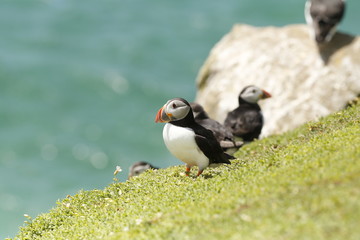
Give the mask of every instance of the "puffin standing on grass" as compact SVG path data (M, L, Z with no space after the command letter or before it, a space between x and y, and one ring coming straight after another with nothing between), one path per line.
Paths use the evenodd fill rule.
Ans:
M337 25L339 24L343 17L345 10L345 0L307 0L305 7L305 14L306 22L311 26L316 42L320 44L326 42L330 42L332 38L336 32Z
M164 122L166 123L163 129L163 139L168 149L173 155L186 164L186 174L188 177L192 166L198 166L198 170L197 177L201 174L206 167L223 163L226 164L230 164L229 159L233 159L233 157L225 153L220 146L212 132L195 122L192 110L189 103L184 98L175 98L168 101L158 112L155 119L155 123Z
M263 117L260 106L258 104L259 100L271 97L270 93L257 87L253 85L251 85L244 88L241 92L238 99L240 105L235 109L227 114L227 116L224 122L224 126L230 129L235 137L239 137L246 141L252 141L260 135L263 125Z
M220 144L220 146L224 149L234 148L238 148L242 146L243 142L240 141L236 142L234 141L234 137L231 131L223 125L217 121L213 119L210 118L207 113L201 105L195 102L191 102L190 105L192 109L194 116L195 121L202 126L212 131L215 137Z

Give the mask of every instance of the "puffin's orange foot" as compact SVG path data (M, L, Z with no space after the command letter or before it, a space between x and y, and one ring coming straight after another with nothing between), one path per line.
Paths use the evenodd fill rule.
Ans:
M197 174L197 177L202 174L203 170L199 170Z
M191 168L190 167L186 167L186 171L185 172L186 176L189 176Z

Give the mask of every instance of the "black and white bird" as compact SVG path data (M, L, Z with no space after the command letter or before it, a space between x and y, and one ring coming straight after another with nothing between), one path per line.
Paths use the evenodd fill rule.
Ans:
M189 175L192 166L198 166L198 170L197 177L201 174L205 168L212 165L225 164L230 164L229 159L233 159L233 157L225 153L220 146L212 132L195 122L192 110L189 103L184 98L175 98L168 101L158 112L155 119L155 122L164 122L166 123L163 129L163 138L166 146L170 152L177 158L186 164L186 175Z
M138 162L136 162L130 166L129 171L128 179L130 179L132 177L137 176L149 169L157 169L159 168L155 167L149 163L148 162L140 161Z
M306 22L310 25L312 29L312 33L317 43L321 43L330 42L332 38L336 32L336 28L342 19L345 11L345 0L307 0L305 7L305 14Z
M241 92L238 98L239 106L235 109L227 114L227 116L224 122L224 126L230 129L235 137L239 137L246 141L252 141L260 136L263 125L263 117L260 106L258 104L259 100L271 97L270 93L255 86L251 85L244 88Z
M238 148L242 146L243 144L244 143L239 141L237 142L234 141L234 137L230 129L227 128L217 121L213 119L210 118L207 113L201 105L195 102L191 102L190 105L192 109L194 116L195 121L202 126L212 131L215 137L220 144L220 145L223 149L234 148Z

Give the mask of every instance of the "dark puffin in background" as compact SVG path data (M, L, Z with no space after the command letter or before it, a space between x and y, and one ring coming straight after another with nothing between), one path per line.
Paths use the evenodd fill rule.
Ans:
M236 142L234 141L234 137L231 131L216 120L210 118L204 109L201 105L195 102L191 102L190 105L192 109L194 116L195 121L202 126L212 131L215 137L220 144L220 145L223 149L234 148L238 148L242 146L244 142Z
M239 106L235 109L227 114L227 116L224 122L224 126L230 129L235 137L239 137L246 141L252 141L260 135L263 125L263 118L260 107L258 104L258 100L272 97L268 92L257 87L252 85L251 85L244 88L241 92L238 98Z
M157 169L159 168L155 167L149 163L148 162L140 161L138 162L136 162L130 166L129 171L128 179L132 178L131 177L140 175L140 174L149 169Z
M345 0L307 0L305 7L305 14L306 22L311 26L316 42L322 44L320 43L330 42L332 38L336 32L336 28L342 19L345 11Z
M230 164L229 160L234 158L224 152L217 141L211 130L207 129L195 122L192 110L189 103L184 98L175 98L168 101L158 112L155 119L155 122L164 122L166 123L163 129L163 138L166 146L173 155L186 164L186 175L189 175L192 166L198 166L198 170L197 177L201 174L206 167L223 163L226 164Z

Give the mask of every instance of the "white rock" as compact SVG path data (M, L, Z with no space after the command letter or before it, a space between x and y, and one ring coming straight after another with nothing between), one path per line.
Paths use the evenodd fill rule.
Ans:
M280 28L276 27L259 28L246 25L235 25L230 33L223 37L219 43L214 47L199 73L197 80L198 92L195 100L202 105L211 117L221 122L225 119L227 112L237 107L238 95L243 87L251 84L256 85L270 92L273 97L260 102L265 120L262 136L281 133L292 129L308 121L313 120L344 108L345 104L360 94L360 39L343 33L337 33L331 42L320 47L310 38L309 29L306 25L292 25Z

